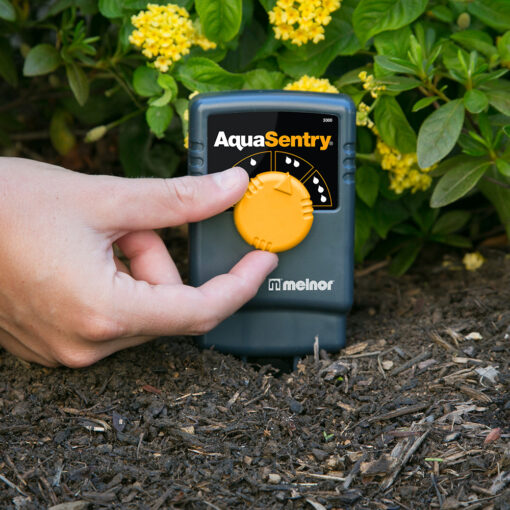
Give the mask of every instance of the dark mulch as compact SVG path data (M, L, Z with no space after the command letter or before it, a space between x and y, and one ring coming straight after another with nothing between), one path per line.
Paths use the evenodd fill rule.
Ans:
M447 264L423 265L400 279L389 277L385 269L357 278L355 307L349 321L349 347L339 354L308 356L292 373L280 374L270 365L255 366L212 351L200 352L189 339L162 340L115 355L85 370L47 369L22 363L4 352L0 353L0 508L48 508L64 502L79 502L63 508L181 509L284 508L334 509L510 508L510 393L510 261L503 251L492 251L482 269L468 274L454 258Z

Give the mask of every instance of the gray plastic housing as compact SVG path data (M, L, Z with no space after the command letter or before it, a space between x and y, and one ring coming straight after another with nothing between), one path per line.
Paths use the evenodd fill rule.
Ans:
M285 91L235 91L222 93L200 94L190 102L189 150L188 171L190 175L205 175L208 170L208 119L210 115L232 113L265 111L318 113L338 116L338 151L339 165L338 180L339 206L332 210L315 210L313 227L307 237L295 248L279 254L279 265L263 284L255 297L240 310L208 333L198 338L201 346L242 356L297 356L313 352L314 340L318 338L320 348L336 352L345 345L346 315L352 306L353 292L354 213L355 191L355 107L351 99L346 95ZM227 272L247 253L254 249L241 238L234 225L232 209L210 219L190 225L190 284L198 286L215 276ZM294 281L298 287L307 287L307 281L334 281L331 290L269 290L278 286L274 279L280 279L280 289L284 281Z

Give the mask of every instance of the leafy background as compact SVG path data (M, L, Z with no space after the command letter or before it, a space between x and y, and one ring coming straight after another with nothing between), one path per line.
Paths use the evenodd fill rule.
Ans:
M326 27L324 40L299 46L276 39L267 13L276 6L276 0L174 0L187 10L216 48L206 51L197 46L162 74L130 43L131 16L148 7L142 0L60 0L52 1L0 0L0 71L3 103L0 107L0 131L4 154L15 154L19 145L31 140L44 144L48 138L63 159L85 143L97 146L108 140L126 176L171 176L185 171L186 154L187 110L190 93L239 89L280 89L306 75L329 80L339 91L350 95L357 105L364 103L375 126L359 125L357 147L358 158L355 255L358 263L368 256L373 258L392 257L391 268L397 275L407 271L423 247L437 242L467 250L484 238L510 231L510 83L506 76L510 66L510 2L506 0L344 0ZM412 154L419 169L431 168L432 184L426 190L395 192L391 187L391 174L382 168L378 141L392 148L396 154ZM359 77L364 70L380 86L374 98Z

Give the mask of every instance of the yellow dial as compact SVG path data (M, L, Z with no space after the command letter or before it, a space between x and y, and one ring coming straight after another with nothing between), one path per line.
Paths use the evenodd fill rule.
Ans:
M247 191L241 200L234 206L234 221L237 229L246 242L258 249L273 252L279 252L288 250L296 246L306 237L313 223L313 208L309 193L306 188L299 180L287 173L272 171L258 174L250 180Z

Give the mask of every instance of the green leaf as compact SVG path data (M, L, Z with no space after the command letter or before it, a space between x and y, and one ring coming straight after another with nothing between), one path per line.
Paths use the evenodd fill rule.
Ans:
M477 51L485 56L490 57L498 52L497 51L492 42L492 38L485 32L478 30L465 30L463 31L455 32L450 37L468 50L473 51L471 50Z
M409 123L399 104L394 97L386 96L381 96L379 99L375 108L375 123L380 133L382 140L387 144L397 149L402 153L414 153L416 150L416 135Z
M216 63L208 59L201 57L189 58L185 63L179 66L177 72L176 77L191 91L207 92L216 91L241 89L244 84L244 77L240 74L231 73L225 70Z
M465 113L463 103L461 99L456 99L444 105L427 117L428 118L423 122L418 135L417 151L419 167L424 168L429 167L443 158L452 150L456 143L462 128Z
M400 92L414 89L420 86L421 82L413 78L393 75L394 76L386 76L379 81L386 86L385 93L387 94L396 93L400 93Z
M245 79L243 89L248 89L252 90L261 89L281 89L285 80L285 74L275 71L271 71L261 68L245 73Z
M468 11L490 27L503 32L510 29L510 2L507 0L475 0L468 4Z
M66 73L69 84L74 95L78 103L82 106L86 103L89 95L89 82L87 77L85 73L81 67L74 62L72 62L66 65Z
M47 74L58 68L62 61L58 51L55 47L48 44L39 44L31 49L27 55L24 63L23 72L24 76L35 76Z
M369 207L373 207L378 196L380 181L380 172L371 166L361 166L356 171L356 192L360 199Z
M499 54L501 58L501 64L509 68L510 68L510 31L508 31L497 40L497 47Z
M150 106L160 107L165 106L172 100L173 96L173 92L170 90L165 90L161 96L156 98L156 97L151 98L148 102Z
M409 24L421 15L424 11L427 4L427 0L361 0L355 10L353 16L353 21L354 29L360 40L363 44L373 36L384 31L397 29Z
M370 211L364 203L358 200L355 206L355 244L354 249L356 262L360 263L363 259L365 254L365 247L371 235L371 216Z
M451 166L448 172L443 175L438 182L433 192L430 200L430 204L432 208L442 207L457 200L462 197L472 189L478 182L486 171L491 162L486 158L477 158L466 156L458 156L455 161Z
M271 10L275 7L277 0L259 0L260 4L263 6L266 11L267 12Z
M120 0L99 0L99 10L102 15L108 18L119 18L123 16L123 2Z
M4 19L4 20L12 22L16 20L16 12L10 1L6 0L0 0L0 19Z
M119 155L125 175L129 177L140 177L147 176L170 177L174 174L180 159L169 144L162 142L151 137L149 128L145 119L140 117L137 117L127 122L122 123L119 130Z
M381 67L386 70L390 71L394 73L402 73L415 74L417 70L415 66L408 60L396 57L389 57L382 55L376 55L375 58L375 62Z
M50 123L49 131L50 133L50 141L59 154L64 155L68 154L72 148L76 145L76 138L70 126L72 122L72 117L69 112L57 108L53 113Z
M496 160L496 166L499 172L506 177L510 177L510 162L507 161L503 159L500 158Z
M379 236L384 239L387 235L391 228L406 220L409 216L409 212L403 206L399 201L395 202L384 199L380 199L375 203L372 220L372 226Z
M450 211L445 213L437 220L432 229L432 234L451 234L460 230L465 226L471 217L471 213L467 211L458 210L454 211Z
M374 38L374 44L379 55L384 55L406 59L409 46L409 42L412 32L409 26L405 26L400 29L388 31L377 34Z
M351 70L342 75L339 79L334 82L334 84L339 90L346 86L360 83L361 81L359 77L359 73L363 71L369 72L369 68L365 67L360 67Z
M242 0L195 0L195 6L200 18L205 36L209 39L216 42L227 42L233 39L239 31L242 19Z
M171 99L176 98L178 94L178 86L175 80L171 75L167 74L159 74L157 80L157 84L167 92L170 92Z
M510 239L510 179L502 176L492 164L491 167L487 172L486 176L493 180L482 179L479 183L478 187L486 197L495 207L502 223L505 227L508 236ZM501 185L497 183L499 181Z
M10 86L16 87L18 83L18 76L16 66L15 64L11 46L7 40L3 38L0 38L0 75Z
M442 5L439 5L437 6L432 7L431 11L432 15L436 17L437 19L446 23L450 23L454 21L455 17L453 11L447 7Z
M140 66L134 71L132 83L133 83L133 87L137 94L143 97L151 97L161 93L162 89L157 82L159 73L155 69L144 66Z
M147 109L146 116L146 120L151 130L156 136L161 137L163 136L171 121L173 117L173 111L170 106L166 105L161 107L155 106L151 106Z
M332 14L332 20L325 30L325 39L316 44L312 42L297 48L287 49L278 55L278 64L283 71L293 77L299 78L305 74L312 76L319 77L323 75L331 62L339 55L352 55L361 48L359 41L354 33L352 26L346 21L340 18L338 14L342 9Z
M507 116L510 116L510 81L506 80L495 80L485 84L481 87L487 96L491 105L499 111Z
M472 113L479 113L486 109L489 104L489 100L487 96L484 92L474 89L470 89L464 96L464 104L467 110Z
M472 244L470 240L464 236L459 235L455 234L438 234L429 236L429 240L451 246L462 248L471 248Z
M407 272L416 259L423 246L423 242L421 240L416 242L410 242L404 245L404 246L397 254L393 259L389 267L390 273L396 276L401 276Z
M432 96L430 97L425 97L416 102L413 106L412 111L415 112L425 108L430 105L439 98L437 97L439 96Z

